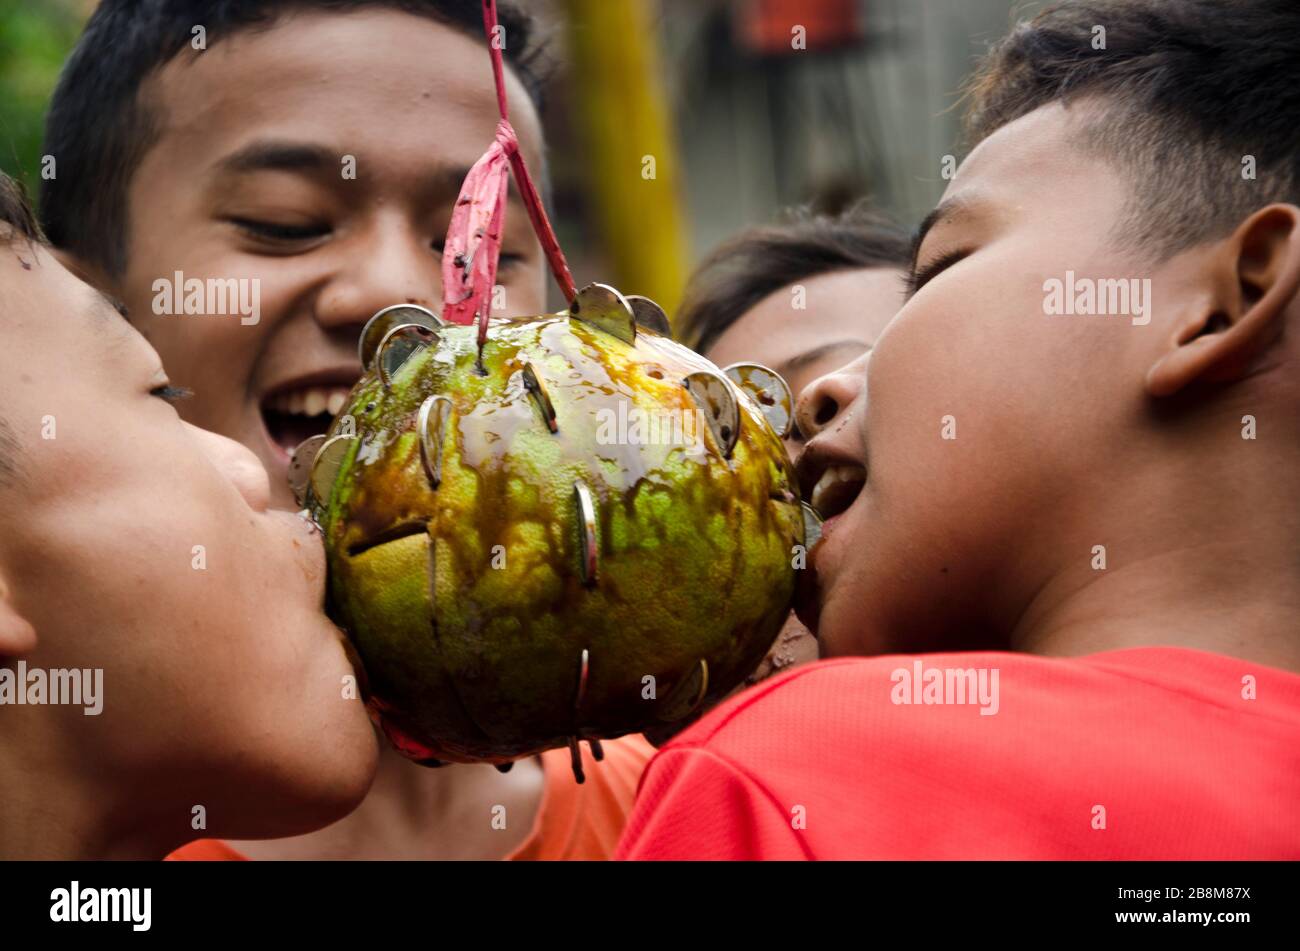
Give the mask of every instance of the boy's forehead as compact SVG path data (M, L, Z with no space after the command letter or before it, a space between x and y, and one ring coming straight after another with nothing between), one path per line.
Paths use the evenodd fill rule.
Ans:
M1073 192L1082 196L1091 192L1098 201L1104 196L1097 192L1096 177L1112 172L1095 151L1086 148L1087 130L1096 113L1094 104L1081 102L1068 107L1057 102L1038 108L1004 125L982 140L962 163L945 191L942 202L955 209L973 210L990 206L1014 207L1050 198L1065 202Z
M116 311L114 304L98 291L74 277L43 247L18 243L0 245L0 336L7 370L20 365L35 370L61 370L76 354L97 353L102 355L129 342L137 334Z
M305 140L373 161L384 158L469 166L493 140L497 116L489 59L482 40L439 22L398 11L373 9L346 13L305 11L282 16L268 29L248 29L214 39L209 49L197 52L187 48L159 71L150 84L147 96L161 108L160 148L188 167L238 149L270 129L277 140ZM511 116L526 150L539 146L540 124L522 83L507 69Z

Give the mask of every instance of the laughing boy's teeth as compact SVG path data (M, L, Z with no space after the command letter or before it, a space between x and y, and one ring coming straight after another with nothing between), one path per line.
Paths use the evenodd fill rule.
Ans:
M830 466L820 477L811 494L810 503L820 516L827 519L844 511L850 506L865 483L866 473L863 467L852 465Z
M316 416L327 412L331 415L336 415L345 406L350 389L346 387L338 386L313 386L280 393L270 398L266 404L267 408L280 413L310 416Z

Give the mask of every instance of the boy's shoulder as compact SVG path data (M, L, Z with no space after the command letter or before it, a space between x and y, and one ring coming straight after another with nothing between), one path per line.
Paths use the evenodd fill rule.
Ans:
M1085 698L1117 700L1139 694L1216 707L1230 713L1258 714L1293 724L1300 723L1300 675L1221 654L1176 647L1140 647L1076 657L1046 657L1034 654L992 651L840 658L804 665L771 678L721 704L664 748L705 747L746 751L754 727L776 727L767 734L773 739L826 736L845 728L853 732L903 717L902 723L924 723L909 708L934 708L930 724L964 722L974 730L982 720L1006 714L1019 721L1026 715L1073 715L1071 704ZM915 732L936 742L956 739L949 724L943 730L921 727ZM1267 682L1268 702L1258 703L1260 681ZM1112 712L1110 701L1093 710L1094 716Z
M1206 779L1230 770L1246 782L1273 789L1289 768L1293 793L1300 797L1300 676L1224 656L1179 648L1135 648L1070 659L995 652L894 656L824 661L776 677L722 705L665 747L647 770L621 854L627 857L699 856L700 836L724 849L726 857L1043 858L1166 855L1180 840L1159 816L1196 815L1216 824L1210 840L1186 839L1186 849L1203 856L1240 848L1259 856L1281 840L1300 855L1300 818L1262 821L1249 800L1220 810ZM1117 810L1125 819L1119 831L1107 819Z

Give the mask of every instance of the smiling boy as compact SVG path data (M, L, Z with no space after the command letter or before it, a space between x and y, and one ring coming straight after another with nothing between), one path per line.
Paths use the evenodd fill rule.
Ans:
M270 508L266 472L246 448L181 421L171 403L184 394L171 384L154 349L118 315L113 303L70 275L44 247L14 183L0 175L0 673L25 672L24 702L0 692L0 858L160 858L202 829L228 836L292 835L333 822L361 801L373 776L377 745L361 704L345 696L352 674L338 629L323 615L324 553L318 534L302 519ZM65 690L33 691L34 678L67 684L70 672L97 683L93 704Z
M1021 25L988 56L971 89L970 131L976 144L918 235L910 298L867 357L813 384L799 404L799 423L812 438L798 465L805 492L828 519L812 558L817 584L800 615L818 630L826 660L768 682L714 711L664 750L647 769L620 853L627 858L1300 859L1300 163L1300 9L1288 0L1075 0ZM1151 280L1142 322L1100 312L1061 314L1049 295L1069 273L1091 281Z
M360 328L375 311L399 302L441 307L439 250L464 175L494 138L497 113L478 0L427 0L419 2L252 0L129 3L101 2L66 65L48 115L46 150L56 161L56 177L42 183L41 219L51 240L87 278L125 302L134 323L163 354L170 371L197 394L184 408L189 421L243 442L264 461L278 506L295 507L286 481L289 453L304 437L323 431L360 373L356 347ZM545 265L521 203L512 194L499 277L511 313L541 313L545 308ZM539 169L542 144L529 22L510 8L503 9L511 111L527 162ZM209 282L240 282L222 298L250 306L207 309ZM202 288L203 313L175 313L190 281ZM238 310L250 309L256 289L257 321Z
M57 159L57 177L43 183L41 210L49 234L74 269L127 304L131 320L158 349L175 378L196 392L180 408L189 421L236 439L257 453L270 473L273 504L296 508L286 480L289 453L304 437L323 431L361 372L356 343L362 324L383 307L408 301L437 311L441 302L440 250L463 178L494 138L498 113L479 0L149 0L103 0L66 66L48 116L46 151ZM575 787L566 750L522 760L506 775L486 765L427 770L385 750L372 794L346 821L303 839L240 845L252 857L353 858L605 858L613 852L650 747L637 737L605 744L606 762L587 764L587 785ZM513 2L500 5L510 115L529 166L543 168L534 24ZM512 189L498 276L506 312L526 315L545 311L545 266L522 203ZM235 282L225 301L257 301L256 321L237 306L207 307L208 282ZM178 284L194 281L204 294L203 314L177 313ZM223 845L206 843L181 857L236 857Z

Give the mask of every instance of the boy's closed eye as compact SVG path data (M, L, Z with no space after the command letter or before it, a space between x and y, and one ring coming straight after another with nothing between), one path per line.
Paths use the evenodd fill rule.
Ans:
M987 240L987 225L993 215L993 206L977 192L967 191L946 199L927 215L918 228L912 243L912 266L905 279L906 298L909 299L925 285L945 270L971 254ZM922 266L923 252L927 244L955 248L940 254Z
M971 249L958 249L941 255L937 258L923 266L914 264L905 279L906 297L910 299L926 284L945 270L973 253Z
M332 234L332 227L325 223L292 224L244 217L231 217L226 219L247 236L259 242L288 249L310 245ZM501 269L509 269L525 261L525 256L508 250L503 250L499 259ZM445 246L445 239L439 238L431 243L432 249L441 255Z
M192 390L167 383L155 387L150 390L150 395L161 399L173 405L194 395Z
M312 244L332 234L332 226L323 222L292 223L238 216L231 216L227 220L238 228L241 233L255 242L284 249L293 249Z

